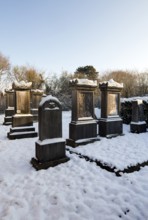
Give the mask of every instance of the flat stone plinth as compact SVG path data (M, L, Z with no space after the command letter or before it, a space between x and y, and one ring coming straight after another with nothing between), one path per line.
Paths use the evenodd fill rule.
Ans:
M70 157L69 159L66 155L65 157L57 160L47 162L41 163L36 159L34 158L31 159L31 163L32 165L37 171L43 169L48 169L49 167L53 167L58 165L62 163L64 163L70 160Z
M36 170L45 169L55 166L61 163L67 162L69 159L65 154L65 140L62 138L54 138L52 139L47 139L43 141L38 140L36 143L36 158L32 158L31 163Z
M57 160L65 157L65 140L62 138L53 138L51 139L47 139L42 141L38 140L36 143L36 158L41 162L49 162L51 160Z
M139 122L135 123L137 122L131 122L130 127L130 131L133 133L142 133L147 131L146 128L146 122L141 123Z
M106 119L100 119L99 122L99 135L103 137L114 137L120 135L122 135L123 130L122 119L118 118L108 118Z
M97 137L95 138L91 138L87 139L75 140L77 141L70 139L66 139L66 145L70 146L74 148L81 145L84 145L92 143L96 141L100 141L101 140Z
M32 126L33 124L33 116L30 114L15 114L12 118L12 123L13 127L28 126Z
M3 125L11 125L12 123L12 116L6 116L8 117L4 117L4 121Z
M70 146L75 147L84 144L91 143L97 140L97 124L96 120L85 120L87 121L83 121L71 122L69 125L69 139L66 140L66 144Z
M71 122L69 125L69 139L77 140L81 139L96 138L97 136L97 122L94 120L90 120L92 121L85 120L87 121L79 122Z
M10 128L10 131L7 135L8 138L10 139L14 139L29 138L36 137L39 135L37 134L39 133L35 132L35 128L32 126L27 126L29 127L25 126L27 127L20 127Z
M5 114L4 121L3 125L11 125L12 123L12 117L15 113L15 111L13 107L11 109L9 106L9 108L5 110Z

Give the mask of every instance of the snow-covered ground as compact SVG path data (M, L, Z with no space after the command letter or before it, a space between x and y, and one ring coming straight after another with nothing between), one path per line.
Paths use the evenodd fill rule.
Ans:
M46 170L35 171L30 162L31 158L35 156L35 142L39 138L35 138L12 140L7 140L7 134L11 126L3 126L4 115L0 115L0 120L0 220L73 220L114 220L118 219L131 220L148 220L148 166L143 167L139 172L135 172L128 174L124 174L120 177L101 168L95 164L78 157L76 154L69 154L68 150L66 153L70 158L68 162ZM100 138L100 141L90 144L84 146L80 146L74 149L70 148L72 150L109 164L111 166L115 166L120 169L126 168L128 166L143 162L148 160L148 133L138 134L133 134L129 132L129 126L125 125L123 127L124 136L117 137L112 139ZM63 137L67 139L69 130L68 125L71 119L71 112L63 112ZM39 124L35 123L36 131Z

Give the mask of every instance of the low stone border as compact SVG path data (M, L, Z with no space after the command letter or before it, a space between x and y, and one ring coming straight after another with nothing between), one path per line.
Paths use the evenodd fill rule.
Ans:
M142 163L137 163L136 165L128 167L123 170L119 170L114 166L115 167L110 167L108 164L104 163L102 163L102 162L95 159L95 160L92 159L87 156L83 155L80 153L75 152L67 148L66 147L67 152L68 150L70 154L75 154L81 158L85 159L87 161L96 163L96 165L103 169L107 170L106 171L114 173L117 177L119 177L123 175L121 174L128 173L132 173L136 171L138 171L143 167L148 166L148 161L146 161Z

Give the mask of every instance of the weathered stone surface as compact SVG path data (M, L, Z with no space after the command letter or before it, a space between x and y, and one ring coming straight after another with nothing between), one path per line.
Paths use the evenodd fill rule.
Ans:
M130 129L132 133L139 133L146 132L146 123L144 113L143 105L143 101L141 100L136 99L138 100L133 100L132 103L132 120L130 124Z
M54 166L61 163L66 162L70 159L65 155L65 141L62 137L62 116L61 105L58 99L54 97L50 96L46 96L48 97L43 98L40 103L39 106L39 139L36 143L36 158L32 158L31 162L34 168L38 170L41 169L46 169L51 166Z
M21 127L33 126L33 117L31 113L30 115L30 90L32 83L28 83L22 82L19 83L15 82L14 84L13 82L13 87L15 90L15 113L12 117L12 126L13 128L18 127L20 127L17 132L14 132L11 128L10 131L8 134L8 138L10 139L21 138L35 137L37 136L37 132L33 131L29 131L28 132L27 127L25 131L21 131Z
M27 126L32 126L33 124L33 115L29 114L25 115L26 114L15 114L12 118L12 127L16 127Z
M2 124L7 125L11 125L12 123L12 117L15 113L15 109L14 108L15 104L14 97L14 90L10 89L11 90L5 90L6 94L6 108L5 112L4 123Z
M43 90L35 89L37 90L31 90L31 113L33 116L33 121L38 121L38 110L39 104L43 96Z
M105 137L110 136L114 136L121 135L122 133L122 120L119 115L120 109L120 93L123 87L123 84L118 83L113 80L108 80L110 81L106 81L99 84L100 92L101 90L101 117L98 124L99 124L99 135Z
M95 81L90 80L86 79L74 79L70 81L70 85L72 89L72 119L70 124L69 125L69 139L67 139L66 143L71 146L74 147L80 145L78 144L78 140L82 139L87 139L87 141L85 140L85 144L89 142L89 138L94 138L94 141L98 140L97 139L97 123L95 119L94 112L94 91L97 86L97 82Z

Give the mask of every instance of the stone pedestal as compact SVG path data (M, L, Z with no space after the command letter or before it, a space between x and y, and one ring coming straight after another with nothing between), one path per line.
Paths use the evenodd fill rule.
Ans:
M67 162L69 159L66 155L65 145L65 141L62 137L62 116L61 105L59 101L55 98L51 96L46 96L48 97L43 98L39 105L39 139L36 143L36 158L32 158L31 163L36 170L45 169L46 169L52 166L55 166L61 163Z
M12 118L12 128L14 129L10 129L10 131L7 136L8 136L9 139L21 138L36 137L37 135L37 133L33 127L33 117L30 113L30 91L32 84L33 83L25 83L24 81L20 82L21 83L15 82L13 85L13 87L15 91L15 113ZM30 127L31 125L32 129L28 128L29 125ZM22 127L24 127L23 130L22 132ZM17 132L16 130L17 128Z
M14 99L14 90L10 89L11 90L5 90L6 94L6 108L5 112L4 123L2 124L7 125L11 125L12 123L12 117L15 113L14 104L15 106Z
M113 80L111 80L106 82L106 81L99 84L99 87L101 91L101 117L99 120L99 135L103 137L112 137L117 136L122 134L122 120L119 115L120 109L120 93L123 87L123 85L118 83Z
M99 120L99 135L103 137L114 137L122 134L123 130L122 125L122 118L121 120L118 116L117 118L114 118L114 120L110 119L103 119L103 118Z
M66 144L70 146L75 147L79 146L81 144L85 144L98 140L97 133L97 123L94 116L94 90L95 90L97 86L97 82L95 81L90 80L86 79L74 79L70 81L70 85L72 89L72 120L70 124L69 125L69 139L66 140Z
M141 133L146 132L146 122L144 117L143 102L144 101L140 100L136 99L138 100L133 100L132 103L132 120L130 124L130 129L132 133Z
M42 98L43 94L43 90L35 89L37 90L31 90L31 113L33 116L33 121L38 121L38 110L39 104Z

